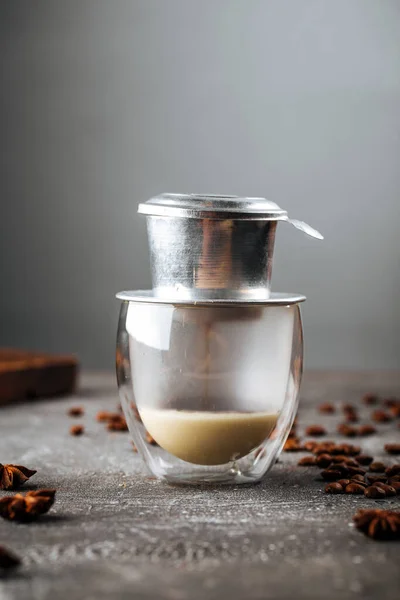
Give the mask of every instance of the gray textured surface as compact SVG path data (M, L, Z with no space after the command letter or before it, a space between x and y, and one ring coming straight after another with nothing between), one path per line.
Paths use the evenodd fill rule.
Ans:
M376 506L377 502L359 497L338 497L325 495L316 470L295 467L299 455L284 454L262 484L250 487L214 488L175 487L160 483L147 475L138 456L132 452L127 434L110 434L94 419L97 410L114 408L117 400L113 375L91 375L83 378L79 397L8 407L0 411L0 462L14 462L38 469L38 473L31 481L31 487L57 487L57 502L47 517L36 523L22 525L0 521L0 543L6 543L24 558L19 574L0 581L0 600L95 599L166 598L264 598L395 599L400 579L398 565L399 543L374 543L352 528L351 517L357 507ZM339 416L320 417L315 410L315 401L356 401L363 392L373 389L387 395L400 393L400 374L333 374L310 374L304 381L299 423L323 422L333 432ZM363 448L377 456L381 454L384 441L394 441L398 435L393 426L381 425L380 434L363 442ZM88 432L80 438L72 438L67 431L73 422L84 422ZM84 404L86 416L76 421L66 416L67 407ZM399 506L398 498L379 502L379 506Z
M5 292L0 295L0 327L3 344L63 352L77 352L86 367L112 368L118 306L113 293L123 289L144 289L151 284L144 219L136 215L137 204L162 191L234 194L265 196L288 209L291 216L307 221L327 236L322 244L307 238L286 224L278 228L272 291L304 293L309 299L304 307L306 330L306 365L317 368L399 368L400 322L397 309L400 292L399 196L400 184L400 0L9 0L0 0L0 203L0 281Z

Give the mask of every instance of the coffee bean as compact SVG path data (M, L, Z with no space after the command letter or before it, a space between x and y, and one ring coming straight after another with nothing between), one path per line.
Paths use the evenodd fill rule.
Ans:
M377 395L372 393L366 393L362 398L362 402L367 405L372 405L377 403L379 399Z
M373 457L368 455L364 455L360 454L356 459L359 464L362 465L368 465L373 462Z
M386 496L396 496L396 490L393 486L383 483L378 483L380 484L376 484L376 487L379 489L383 489L386 494Z
M389 485L395 490L398 495L400 494L400 481L393 481L389 480Z
M345 423L344 423L337 425L337 431L338 433L347 437L355 437L357 434L357 429L354 427L350 426Z
M328 454L322 454L318 455L315 462L316 462L317 466L324 468L328 467L332 462L332 457Z
M366 477L369 483L373 484L379 482L383 482L384 484L387 480L387 476L382 474L383 475L371 475L367 474Z
M354 459L350 458L346 458L344 462L345 462L346 466L351 467L360 468L360 466L358 462Z
M359 427L358 432L360 436L367 436L375 434L377 430L376 429L374 426L370 425L363 425Z
M388 397L390 398L386 398L383 400L383 404L387 407L392 407L397 405L400 401L400 400L397 399L393 397Z
M356 483L360 485L364 488L368 487L368 484L363 480L356 479L352 478L350 481L350 483Z
M353 476L352 479L353 483L355 481L360 482L364 482L364 476L360 474L357 474Z
M284 445L283 450L286 452L296 452L303 451L303 447L298 438L288 438Z
M339 470L341 472L342 476L342 478L348 477L350 468L347 467L345 463L341 463L339 464L335 464L330 467L331 468L335 470Z
M336 482L338 483L344 488L349 484L352 482L348 479L340 479Z
M314 449L317 443L318 442L312 441L308 441L304 443L304 449L307 451L312 452Z
M327 469L321 472L321 474L322 478L327 481L334 481L339 479L342 477L342 473L340 470L334 469Z
M393 417L398 418L400 418L400 405L396 405L389 408L389 410Z
M312 449L313 454L317 455L324 454L328 453L329 455L331 452L331 448L334 448L334 445L330 444L320 443L316 443L316 444L313 450Z
M349 466L347 467L348 471L348 474L352 477L355 475L365 475L366 472L365 469L364 469L360 467L355 467Z
M382 488L374 486L369 486L371 487L367 487L364 491L364 495L368 498L375 499L383 499L387 496L385 492Z
M346 494L364 494L364 487L358 483L351 483L346 486L345 491Z
M392 416L390 414L383 410L374 410L371 416L372 420L379 423L388 422L392 420Z
M385 444L384 448L386 452L393 455L397 455L400 454L400 443L393 443L389 444Z
M319 405L318 409L320 413L325 414L332 414L335 412L335 408L333 404L329 403L326 403Z
M385 472L388 477L392 477L398 475L400 475L400 464L395 464L386 468Z
M334 482L327 485L326 484L325 491L326 493L337 494L342 494L344 491L342 485L341 486L338 482Z
M333 464L334 463L340 463L344 462L349 458L345 455L333 455L331 456Z
M315 466L316 462L314 457L312 456L307 456L300 459L297 464L300 466Z
M354 423L359 421L359 419L357 413L354 411L350 411L345 414L345 418L347 422L349 422Z
M383 462L377 461L376 462L372 462L369 466L369 471L374 472L380 473L385 471L386 467L386 466Z
M308 427L307 427L304 433L308 436L315 437L319 437L325 435L326 435L326 430L323 426L319 425L312 425Z

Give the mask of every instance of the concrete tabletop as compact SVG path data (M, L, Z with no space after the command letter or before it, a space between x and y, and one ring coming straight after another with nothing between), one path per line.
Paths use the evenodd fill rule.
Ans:
M250 486L203 488L169 486L150 477L140 459L132 450L127 433L109 433L94 417L100 409L114 410L118 402L115 380L113 374L85 374L76 397L21 404L0 409L0 462L21 464L39 471L24 487L25 491L49 486L57 489L56 503L48 514L35 523L21 524L0 520L0 542L20 555L24 561L18 572L0 578L0 600L142 599L258 598L295 599L397 599L400 581L400 543L371 541L352 527L352 515L358 507L400 508L399 497L376 502L359 496L332 496L324 493L318 469L296 467L301 454L284 453L261 484ZM315 408L319 402L357 402L363 393L371 391L387 396L400 394L400 373L319 373L306 374L302 388L298 430L302 433L304 424L323 423L329 431L329 438L340 439L334 432L342 415L320 416ZM391 463L397 462L383 453L383 443L398 441L400 431L391 424L381 424L377 435L356 440L366 451ZM81 404L85 409L84 418L72 419L66 415L67 408ZM69 426L84 423L87 433L76 438L69 435ZM372 408L362 407L361 414L366 417Z

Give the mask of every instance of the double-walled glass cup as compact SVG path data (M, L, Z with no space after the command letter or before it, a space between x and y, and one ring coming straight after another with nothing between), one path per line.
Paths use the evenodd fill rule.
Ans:
M274 463L285 442L296 414L298 394L302 374L303 340L299 303L305 300L303 296L272 294L268 300L243 303L228 301L185 303L170 302L156 298L152 292L123 292L117 296L122 300L117 339L117 376L122 406L133 441L152 474L167 481L177 483L245 483L259 481Z

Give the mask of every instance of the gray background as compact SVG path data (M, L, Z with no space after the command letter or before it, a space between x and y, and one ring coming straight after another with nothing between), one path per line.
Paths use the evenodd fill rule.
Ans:
M117 290L150 286L144 219L136 215L137 203L163 191L264 195L289 210L291 216L308 221L327 235L323 243L306 238L288 226L280 225L273 282L274 290L304 292L309 298L304 310L307 367L396 368L400 363L400 243L400 2L395 0L68 0L0 0L0 135L1 261L0 327L1 343L54 351L77 352L87 367L112 367L118 306L113 296Z

